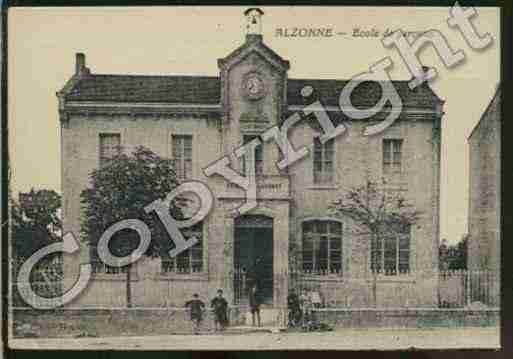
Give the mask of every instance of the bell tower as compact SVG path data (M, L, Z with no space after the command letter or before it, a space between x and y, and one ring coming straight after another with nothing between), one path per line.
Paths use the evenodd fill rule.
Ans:
M246 17L246 35L262 35L262 15L265 13L259 8L249 8L243 13Z
M218 60L221 84L221 102L223 110L222 131L223 153L230 154L248 139L259 135L268 128L279 124L287 108L286 103L286 86L287 72L290 66L288 62L263 43L261 18L264 12L258 8L248 8L244 13L243 24L246 34L244 43L225 57ZM277 146L262 146L262 152L263 174L277 175L277 168L274 164L279 156ZM235 169L240 161L234 158L232 165Z

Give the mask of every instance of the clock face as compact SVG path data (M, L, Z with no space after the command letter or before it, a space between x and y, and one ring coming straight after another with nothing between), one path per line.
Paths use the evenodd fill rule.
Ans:
M245 79L243 83L243 88L244 92L248 98L253 99L259 99L264 95L265 91L264 83L261 77L257 74L249 74Z

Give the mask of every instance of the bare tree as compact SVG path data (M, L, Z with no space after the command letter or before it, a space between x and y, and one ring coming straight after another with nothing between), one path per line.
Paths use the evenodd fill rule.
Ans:
M392 236L397 237L409 231L411 225L418 221L420 214L413 206L407 203L406 199L389 187L383 178L379 183L375 181L368 180L364 185L351 188L347 192L343 193L332 203L331 208L337 215L349 218L358 224L359 228L355 229L361 237L370 241L371 255L370 265L373 276L373 298L374 304L376 307L376 291L377 275L386 269L378 256L379 251L373 251L372 248L378 248L385 238Z

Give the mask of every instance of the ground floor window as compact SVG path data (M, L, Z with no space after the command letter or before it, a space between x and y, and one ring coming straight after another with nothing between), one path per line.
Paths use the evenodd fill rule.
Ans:
M181 229L186 241L193 237L200 239L195 245L182 252L173 258L162 258L161 265L161 271L163 274L170 273L175 273L182 274L203 272L203 228L202 223L199 223L194 226L187 229Z
M303 222L302 227L302 258L303 270L316 272L320 274L325 272L332 273L342 273L342 225L340 222L327 220L311 220Z
M376 238L372 241L371 250L371 268L373 271L382 272L389 275L394 275L398 273L408 272L410 269L410 226L405 227L393 232L388 233L384 231Z
M106 264L99 259L97 252L97 247L92 245L90 253L92 269L92 272L96 274L102 274L115 275L127 272L128 266L119 267L115 266L111 266Z

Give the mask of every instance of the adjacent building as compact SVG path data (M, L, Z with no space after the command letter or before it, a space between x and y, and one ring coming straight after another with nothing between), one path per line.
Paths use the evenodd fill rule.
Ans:
M432 307L437 305L439 227L440 137L443 102L426 83L411 91L406 80L392 82L404 103L402 113L392 126L377 135L363 136L365 126L384 120L387 109L366 120L349 120L339 108L339 95L348 81L288 78L291 63L266 45L260 32L260 14L249 14L248 32L241 46L217 61L219 76L161 76L98 74L88 68L84 54L76 54L76 72L58 94L61 133L63 213L64 230L79 234L82 217L80 193L89 184L89 174L117 150L130 151L141 144L162 156L174 159L179 176L182 180L195 179L208 183L215 197L214 209L194 231L201 241L174 259L143 259L133 267L132 297L135 306L179 306L196 291L203 297L211 296L222 287L231 304L238 304L241 270L251 267L257 257L261 259L265 301L269 308L285 308L288 293L295 288L298 278L291 275L293 267L301 270L301 282L309 283L326 297L335 298L336 305L367 307L373 305L371 258L379 258L374 265L386 271L377 277L377 307L411 306ZM290 132L290 141L297 149L304 145L311 151L307 157L285 170L279 170L276 163L282 159L278 146L270 141L256 148L255 162L258 190L258 208L234 218L231 211L245 201L242 190L219 176L206 177L202 169L241 145L318 100L322 103L333 123L344 123L348 131L323 145L315 138L311 120L300 121ZM422 215L404 238L388 240L373 248L355 229L355 224L348 219L330 215L329 204L348 189L385 178L391 191L399 191ZM125 276L118 270L95 263L95 278L72 306L125 306ZM352 103L356 108L372 107L381 97L379 83L360 84L352 94ZM82 250L80 260L66 255L65 272L70 284L76 279L80 262L95 260ZM245 164L234 159L231 166L243 171Z
M469 270L490 271L500 275L501 251L500 223L501 203L500 199L501 155L501 90L499 85L494 96L468 139L470 150L470 166L469 229L468 266Z

